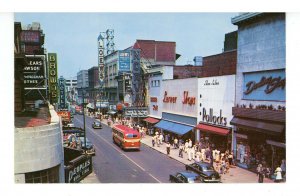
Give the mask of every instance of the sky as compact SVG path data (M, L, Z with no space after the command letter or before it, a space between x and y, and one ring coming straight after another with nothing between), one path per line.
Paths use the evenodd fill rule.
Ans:
M24 25L32 24L32 22L39 22L45 35L45 47L49 53L57 53L58 57L58 75L63 76L67 78L76 76L79 70L88 69L98 64L98 57L97 38L100 32L104 32L108 29L114 29L114 36L115 50L122 50L133 45L137 39L164 41L172 41L176 42L176 52L182 56L176 62L177 65L193 64L193 58L196 56L207 56L221 53L224 45L225 34L237 30L237 27L231 23L231 18L238 15L238 13L220 12L207 13L202 12L170 13L163 12L151 13L130 13L126 12L94 13L57 13L53 12L43 13L15 13L14 20Z

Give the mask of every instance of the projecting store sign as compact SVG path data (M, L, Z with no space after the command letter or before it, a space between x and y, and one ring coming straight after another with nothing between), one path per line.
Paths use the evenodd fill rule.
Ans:
M58 94L57 79L57 57L56 53L50 53L48 54L49 68L49 91L51 103L57 103Z
M30 88L37 89L44 89L45 87L45 56L43 55L39 56L26 56L26 57L28 64L23 67L23 69L24 85L25 89L32 89Z
M66 108L66 104L65 89L65 81L62 77L61 79L60 77L59 82L60 95L59 100L59 107L60 109L64 109Z
M129 108L124 108L125 112L125 116L128 117L147 117L148 113L148 108L146 107L131 107Z

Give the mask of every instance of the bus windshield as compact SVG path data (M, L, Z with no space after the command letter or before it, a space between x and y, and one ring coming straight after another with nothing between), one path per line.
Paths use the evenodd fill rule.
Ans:
M130 138L135 138L139 137L135 134L132 134L130 133L125 135L127 136L125 137Z

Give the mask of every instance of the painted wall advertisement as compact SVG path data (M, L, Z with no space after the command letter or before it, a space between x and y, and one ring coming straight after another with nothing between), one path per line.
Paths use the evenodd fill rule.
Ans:
M119 51L119 71L122 72L130 71L130 52L128 51Z
M57 103L58 99L58 86L57 77L58 79L57 72L57 54L55 53L49 53L48 56L49 67L48 65L49 72L48 75L49 73L48 79L49 77L49 89L50 99L50 103Z

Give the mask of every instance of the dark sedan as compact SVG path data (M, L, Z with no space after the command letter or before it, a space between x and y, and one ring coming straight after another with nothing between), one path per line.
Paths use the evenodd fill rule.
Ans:
M186 171L182 172L178 172L174 175L170 175L170 179L169 177L170 182L175 183L193 183L200 182L199 179L199 175L193 172L189 171Z
M95 130L97 128L102 129L102 125L100 121L96 120L95 120L92 125L92 126Z
M79 137L79 138L81 145L81 149L86 151L86 153L90 155L95 156L95 148L93 144L87 139L89 138L86 138L86 148L85 145L84 137Z
M221 182L221 178L218 172L216 171L215 170L212 165L208 163L202 162L196 163L196 162L189 165L186 165L186 170L195 172L195 173L199 174L201 182L212 182L216 183Z

